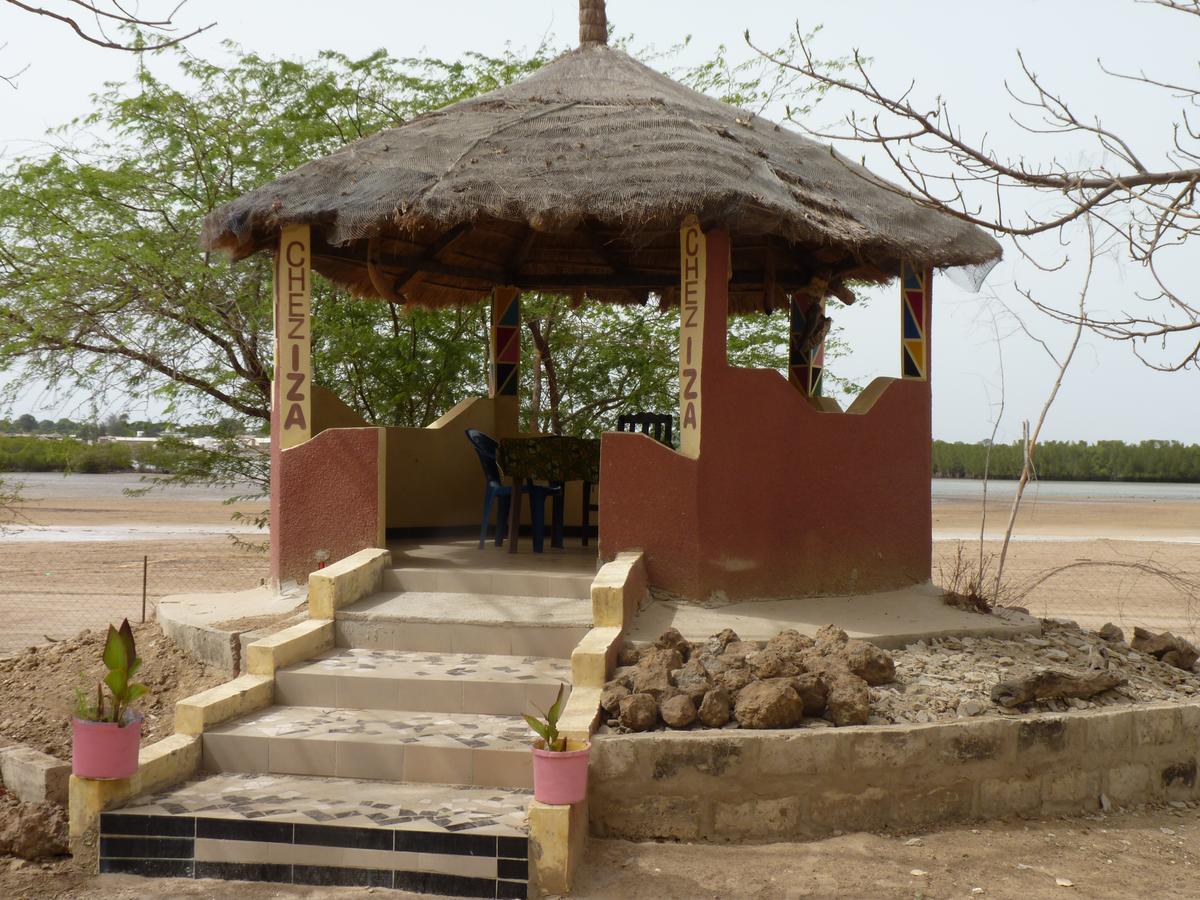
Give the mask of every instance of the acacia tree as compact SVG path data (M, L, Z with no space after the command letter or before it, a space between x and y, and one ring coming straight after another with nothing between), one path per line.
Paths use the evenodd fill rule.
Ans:
M266 59L229 48L236 58L228 68L181 55L187 88L172 87L144 66L131 86L110 87L96 97L96 112L56 134L50 155L18 159L0 178L0 366L16 369L8 399L37 379L65 392L83 391L98 407L123 397L155 397L175 409L212 419L232 413L259 422L269 419L271 360L271 265L261 255L234 266L201 252L196 241L203 217L220 204L307 160L426 110L511 80L539 65L545 54L467 57L464 61L395 60L380 52L358 61L330 52L307 64ZM314 358L317 378L381 424L426 424L432 408L445 408L483 373L463 335L479 329L474 317L359 303L319 278L314 283ZM418 360L447 357L440 367L397 366L396 359ZM81 143L74 138L80 127L110 136ZM346 368L342 345L360 347L352 368ZM404 408L398 397L422 397L417 408Z
M756 45L747 32L746 39L763 57L825 89L840 90L867 102L869 112L846 116L843 130L820 137L876 145L887 155L906 189L926 205L1011 238L1022 253L1032 254L1025 241L1039 235L1052 235L1067 243L1082 231L1073 227L1087 217L1109 232L1112 245L1123 247L1127 259L1146 268L1153 288L1148 295L1137 297L1138 305L1113 316L1062 308L1029 298L1037 307L1060 321L1083 324L1104 337L1128 343L1142 361L1156 369L1175 371L1200 364L1200 301L1193 272L1173 273L1174 264L1185 259L1187 241L1200 230L1197 190L1200 180L1200 127L1195 112L1200 103L1200 84L1174 82L1154 77L1144 67L1130 72L1098 63L1103 77L1134 83L1146 91L1147 102L1175 111L1159 136L1160 148L1152 157L1140 149L1148 136L1120 133L1107 127L1098 113L1085 113L1041 78L1021 54L1016 54L1023 86L1007 89L1017 108L1012 117L1038 146L1084 138L1092 148L1084 164L1072 163L1069 148L1039 156L1002 152L981 136L966 135L943 97L928 102L917 97L914 84L894 90L873 80L865 59L856 52L849 67L834 68L814 57L806 41L798 36L802 53L791 59ZM1190 29L1200 40L1200 0L1151 0L1142 6L1145 16L1172 15L1178 28Z

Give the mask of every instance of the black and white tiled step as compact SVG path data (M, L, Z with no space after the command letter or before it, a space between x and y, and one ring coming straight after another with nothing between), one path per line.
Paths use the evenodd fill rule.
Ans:
M520 715L536 708L544 710L553 702L560 686L566 686L564 696L569 692L570 666L567 660L553 658L336 648L313 659L276 673L275 701L278 705L508 715Z
M456 784L524 789L532 786L532 770L529 753L530 731L521 716L288 706L276 706L220 726L203 734L204 768L210 772L255 772L427 783Z
M158 877L216 878L316 885L373 886L466 897L525 898L528 888L528 842L523 822L530 795L526 792L430 785L384 784L347 779L324 779L293 776L222 774L144 799L129 807L102 814L100 826L100 870Z
M588 599L566 597L520 596L406 591L397 593L381 592L335 613L336 644L343 647L435 653L481 654L569 659L575 646L591 628L591 605Z

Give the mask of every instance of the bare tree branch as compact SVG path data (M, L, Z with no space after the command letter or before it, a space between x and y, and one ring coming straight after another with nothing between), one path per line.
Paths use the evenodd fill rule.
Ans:
M94 31L90 31L74 16L43 6L33 5L17 0L3 1L25 12L57 21L67 26L80 38L87 42L103 48L138 53L162 49L179 44L213 27L214 22L177 35L174 19L187 0L177 3L166 17L155 19L131 14L114 0L110 9L92 0L60 0L65 4L79 8L94 20ZM130 41L114 40L104 30L104 22L148 30L159 38L146 44L140 38ZM11 84L14 76L0 77Z
M1081 165L1053 153L1041 158L996 152L986 133L974 138L966 136L941 96L928 105L915 98L915 83L890 91L875 82L862 55L856 52L849 67L833 67L818 61L796 26L800 52L787 57L759 47L746 33L746 40L764 59L815 82L821 89L836 89L868 103L868 114L849 113L837 133L804 129L823 139L874 145L886 155L903 184L892 189L914 196L918 203L1012 239L1020 252L1040 267L1023 241L1039 235L1056 235L1064 247L1069 244L1066 228L1087 218L1090 228L1101 227L1120 241L1127 259L1146 268L1152 286L1134 313L1086 317L1082 324L1108 339L1128 342L1139 359L1158 370L1173 371L1200 365L1200 299L1191 278L1184 289L1168 284L1166 259L1200 230L1200 130L1195 121L1200 87L1137 72L1116 72L1097 60L1101 73L1153 91L1147 102L1176 107L1175 121L1165 122L1158 159L1152 161L1139 147L1149 136L1120 134L1097 114L1086 114L1053 90L1018 51L1019 86L1003 85L1017 107L1010 120L1041 142L1071 136L1089 141L1093 151ZM1200 0L1142 0L1149 7L1190 16L1184 27L1192 27L1200 16ZM1077 323L1076 312L1036 305L1062 322ZM1156 355L1151 357L1145 344L1155 342Z

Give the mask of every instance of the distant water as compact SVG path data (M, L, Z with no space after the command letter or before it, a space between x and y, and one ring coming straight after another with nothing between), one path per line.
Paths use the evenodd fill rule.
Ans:
M1157 500L1200 501L1200 483L1103 482L1037 481L1026 486L1025 499L1058 500ZM934 500L966 499L979 499L982 495L984 481L975 479L956 479L934 478L932 482L932 496ZM993 480L988 483L988 498L1009 499L1014 495L1018 483L1014 480Z
M22 492L26 498L46 500L67 497L120 498L126 489L137 489L149 486L138 473L120 473L90 474L50 472L32 473L0 473L0 480L23 484ZM233 495L254 491L253 486L216 487L201 485L156 488L150 493L151 497L222 501Z

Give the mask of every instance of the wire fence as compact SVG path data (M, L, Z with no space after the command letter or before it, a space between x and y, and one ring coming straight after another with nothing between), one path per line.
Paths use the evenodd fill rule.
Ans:
M91 543L24 545L11 544L0 548L0 613L6 626L0 630L0 657L34 645L77 635L81 630L100 629L128 617L131 622L153 620L159 599L174 594L238 591L254 588L266 583L269 562L263 553L238 549L227 541L217 539L206 542L192 542L185 546L171 546L171 542L147 542L143 545Z

